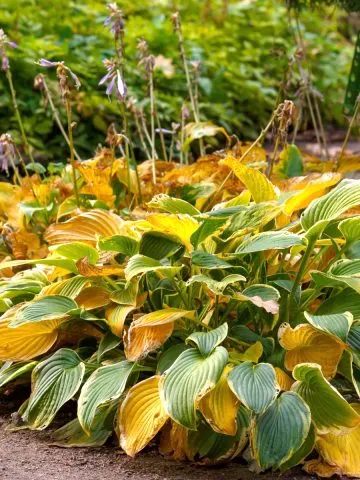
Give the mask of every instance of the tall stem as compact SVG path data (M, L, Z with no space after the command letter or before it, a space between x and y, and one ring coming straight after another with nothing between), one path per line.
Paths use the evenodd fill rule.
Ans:
M59 129L69 147L70 145L70 141L68 136L63 126L57 109L52 99L52 96L48 86L44 77L43 76L43 81L44 89L46 94L46 98L49 103L50 107L52 111L53 117L57 124ZM74 154L77 160L81 161L81 159L74 147Z
M21 135L24 145L26 152L30 159L35 173L36 171L35 162L32 153L23 124L17 102L16 92L13 84L11 70L10 65L6 71L6 75L8 82L11 94L13 106L15 113L16 118L18 123Z
M306 268L309 259L313 251L313 247L316 242L317 238L318 237L314 237L309 240L309 241L304 254L303 256L297 273L289 296L289 303L288 301L289 308L292 308L293 303L296 292L300 284Z
M71 114L71 110L70 101L67 95L64 99L65 101L66 111L67 115L68 129L69 147L70 151L70 164L71 162L73 180L74 190L77 206L80 209L80 201L76 177L76 171L74 155L73 134L73 130Z
M348 142L350 138L351 132L355 124L360 108L360 93L357 99L356 104L353 115L350 121L344 141L340 152L337 159L337 166L339 166L341 160L344 154L347 147Z
M168 161L168 157L167 155L165 142L164 135L162 130L160 121L158 113L156 107L155 110L155 114L157 126L159 131L160 141L162 149L163 159L166 161Z
M156 185L156 163L155 140L155 104L154 91L153 72L151 67L149 74L149 86L150 102L151 136L151 144L152 166L152 176L153 184Z

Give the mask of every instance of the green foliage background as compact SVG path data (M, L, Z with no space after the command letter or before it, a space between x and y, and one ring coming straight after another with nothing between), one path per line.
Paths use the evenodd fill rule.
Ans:
M153 53L173 59L176 74L169 79L159 70L156 74L158 109L164 127L172 121L178 122L181 105L188 95L179 59L176 39L169 16L178 7L181 12L188 59L203 61L200 81L202 118L223 126L241 138L253 137L266 120L274 106L285 67L295 48L284 2L278 0L206 1L134 0L130 2L117 2L127 15L126 32L127 50L126 81L131 94L147 109L146 85L137 66L136 51L136 39L143 36L149 43ZM33 63L41 57L53 60L63 60L80 76L83 86L76 99L75 111L79 123L76 129L76 146L83 157L89 156L98 143L103 141L107 126L117 115L117 106L109 102L102 87L98 87L98 81L104 74L103 59L113 56L113 42L110 34L103 24L107 14L106 3L99 0L62 1L58 0L3 0L0 7L0 26L20 47L11 53L11 58L14 80L30 141L38 151L61 160L67 151L65 143L52 121L51 112L44 108L39 92L33 89L33 77L42 69ZM342 105L352 53L352 38L345 21L341 22L344 12L328 9L301 13L300 23L308 49L307 64L312 73L314 84L324 96L323 110L325 121L339 124L343 122ZM11 132L16 138L16 127L5 78L1 72L0 79L0 132ZM299 85L296 71L290 90L294 95ZM51 88L57 92L54 76ZM227 13L223 12L225 3L229 3Z

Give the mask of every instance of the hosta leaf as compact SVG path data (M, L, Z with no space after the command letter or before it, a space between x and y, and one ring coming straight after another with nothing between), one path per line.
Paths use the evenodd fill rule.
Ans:
M37 363L36 361L25 363L21 362L17 363L13 363L11 362L5 362L2 366L0 370L0 387L1 387L14 380L32 371Z
M76 298L76 302L79 307L85 310L90 310L103 307L110 303L110 292L105 288L98 286L93 286L84 289Z
M87 448L92 447L98 447L103 445L111 434L112 432L105 428L100 428L92 431L89 435L85 433L78 420L79 419L75 419L56 430L53 435L54 441L51 445L70 448L79 447L79 448L83 447Z
M326 273L315 271L310 273L318 288L329 287L341 287L342 285L347 286L353 289L358 293L360 293L360 259L356 260L343 260L338 262Z
M304 363L296 366L293 372L294 377L297 381L292 388L305 400L310 409L313 422L319 435L330 433L337 435L343 435L349 431L360 425L360 416L341 395L324 377L318 364Z
M227 222L227 218L214 218L210 217L205 219L198 228L192 235L190 239L192 244L195 248L218 230Z
M238 300L243 301L249 301L255 305L266 310L268 312L276 315L279 311L279 306L278 302L280 295L277 289L269 285L254 284L245 289L240 293L236 293L234 297Z
M124 276L124 268L119 265L91 265L88 261L86 257L77 261L76 265L80 274L86 277L101 277L114 275L119 276L123 278Z
M228 325L229 324L225 323L220 326L208 332L196 332L187 337L186 342L188 344L195 344L200 352L203 356L207 356L219 345L224 341L228 333Z
M148 216L147 221L152 225L154 230L178 239L182 243L183 243L188 250L192 250L190 239L193 233L197 230L199 223L195 219L188 215L155 214Z
M164 373L171 366L181 353L189 347L185 343L180 343L171 346L162 353L159 359L157 366L157 373L160 375Z
M263 251L273 249L279 250L288 248L295 245L304 245L304 239L299 235L290 232L284 231L275 231L273 232L264 232L256 235L245 241L236 249L236 253L242 254Z
M217 295L222 295L228 286L238 282L245 282L246 278L241 275L235 274L229 275L225 277L220 281L215 280L203 274L199 274L192 277L186 282L187 287L188 286L194 283L200 283L206 285L207 288Z
M49 320L61 319L68 318L67 312L77 308L76 302L70 298L58 295L49 295L51 296L44 297L29 303L17 311L15 318L11 321L10 326L15 327L28 323L34 323Z
M108 352L112 350L117 347L120 343L121 341L119 337L120 336L115 335L110 329L102 338L99 344L97 355L98 362L100 363L101 358Z
M340 469L341 475L346 475L358 478L360 475L360 458L359 454L360 436L360 424L358 426L346 434L342 435L327 434L318 436L316 443L316 448L324 460L330 465L334 465ZM359 404L353 404L352 407L360 416L360 408Z
M217 269L232 268L234 266L224 260L213 254L208 253L206 252L196 251L192 253L192 263L203 268L208 269Z
M286 368L291 371L295 368L297 364L304 363L316 363L320 365L324 374L328 378L332 378L335 374L345 346L338 340L332 336L322 332L310 325L306 324L301 324L293 329L287 324L282 324L279 329L278 334L280 345L286 350L284 363Z
M49 320L38 322L35 324L30 323L24 324L16 328L10 328L8 321L2 320L0 323L0 360L25 361L30 360L48 351L53 346L56 341L58 336L57 329L62 321L60 320Z
M242 164L235 158L229 155L222 162L229 167L241 181L251 193L253 198L256 203L264 202L278 199L278 194L275 186L258 170L246 166Z
M344 376L349 382L353 384L355 391L360 399L360 371L357 367L353 366L353 354L347 350L344 350L343 355L339 364L338 369L338 373Z
M249 343L254 343L258 341L262 342L264 352L266 356L270 356L273 351L275 342L273 338L268 337L264 337L254 332L244 325L237 325L232 327L230 332L232 336L244 342Z
M150 352L156 350L168 339L172 332L174 327L174 322L184 317L194 317L194 311L190 311L176 308L167 308L169 309L158 310L142 316L133 321L124 338L125 352L127 359L131 361L136 361L145 356Z
M281 473L286 471L303 462L308 455L310 455L314 448L316 436L315 431L313 424L311 424L310 429L308 435L306 439L301 446L286 462L282 463L280 469Z
M67 349L60 349L50 357L37 365L33 372L33 386L32 393L25 411L22 418L28 423L31 429L36 429L40 430L45 428L49 425L60 408L75 395L81 384L85 371L85 366L78 355L73 350Z
M92 210L78 215L65 222L54 224L47 229L45 236L46 241L51 245L75 242L87 242L95 245L98 237L109 237L120 233L123 222L120 217L105 210L97 209Z
M343 213L352 208L359 205L360 201L360 180L344 180L328 193L319 199L313 200L302 214L301 217L301 223L304 230L308 231L311 229L310 235L316 234L322 231L328 222L339 217Z
M74 300L78 296L85 286L89 286L90 282L88 278L77 275L77 276L53 283L43 288L39 296L59 295L61 296L68 297Z
M159 232L151 232L151 231L143 234L140 245L139 253L146 256L159 260L168 257L172 255L182 247L182 244L174 237L170 237L166 235Z
M243 362L248 361L254 363L258 363L258 362L261 357L263 353L263 347L261 342L259 341L258 341L252 345L249 346L243 353L233 352L232 351L232 355L237 361L241 361Z
M162 402L167 412L173 420L192 430L196 430L197 419L196 414L196 409L201 398L217 384L228 359L228 353L226 349L220 346L216 348L211 354L205 357L195 348L188 349L181 353L171 367L167 370L162 378L160 386Z
M163 426L169 417L160 398L159 386L160 376L154 376L138 383L131 388L121 406L118 418L118 426L120 434L120 444L124 451L130 456L134 456L147 445L147 444L158 432Z
M236 417L240 402L231 390L228 384L227 377L231 369L230 365L225 368L221 377L215 388L203 396L199 403L199 409L202 414L214 431L228 435L235 436L237 429Z
M314 315L308 312L304 312L304 315L308 322L316 328L337 337L345 343L346 343L348 334L351 326L353 322L353 315L349 312L325 315Z
M134 364L127 361L121 362L101 367L92 373L82 388L78 401L78 408L77 412L79 421L84 431L90 435L96 414L99 408L103 406L119 399L125 388L128 378L132 371Z
M317 315L322 315L340 313L347 311L353 315L354 321L360 320L360 295L352 289L348 288L337 294L330 297L322 303L316 312Z
M125 277L127 281L129 281L136 276L142 274L153 271L157 271L162 274L170 278L176 275L180 271L181 267L173 267L169 265L164 265L157 260L143 255L138 255L131 257L125 269Z
M98 242L98 248L103 251L117 252L130 257L138 253L139 247L139 243L131 237L120 235L115 235L111 237L100 238Z
M182 147L184 151L187 151L193 141L205 137L212 137L222 133L229 142L229 137L225 129L209 122L189 122L184 128L185 140Z
M266 470L271 467L275 469L290 458L301 446L307 437L310 429L311 421L311 416L309 408L300 396L293 392L285 392L270 405L256 420L254 428L252 444L254 455L262 468Z
M250 362L244 362L233 369L228 376L228 380L230 388L245 406L256 413L262 413L275 399L279 391L277 385L275 371L272 365L265 363L253 364Z
M282 171L288 178L295 177L303 175L304 169L304 163L302 158L301 153L296 145L292 144L288 144L280 154L280 160L282 164Z
M280 391L290 391L292 386L294 382L293 378L292 378L285 372L280 368L279 367L275 367L276 378Z
M76 274L78 273L75 262L73 260L57 258L48 258L44 259L19 260L15 260L6 262L0 262L0 271L8 268L12 268L25 265L45 265L58 267L68 271Z
M112 332L121 338L126 318L129 313L136 309L136 306L128 305L117 305L119 306L109 308L106 312L106 320Z
M154 196L150 202L148 202L148 206L171 214L186 214L192 216L199 215L201 212L188 202L184 200L177 198L172 197L166 194L159 194Z
M354 352L360 353L360 323L358 322L354 324L351 326L348 337L348 344L356 351Z
M346 242L350 245L360 240L360 216L349 218L343 220L339 223L338 227L340 231L346 240Z
M85 257L87 258L90 264L95 264L99 257L99 255L96 249L84 243L78 242L70 242L72 243L59 244L48 249L54 254L70 259L75 261L75 262Z

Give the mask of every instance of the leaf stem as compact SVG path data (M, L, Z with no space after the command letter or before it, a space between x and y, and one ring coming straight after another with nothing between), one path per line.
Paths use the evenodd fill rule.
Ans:
M64 98L67 116L68 128L69 147L70 151L70 161L72 169L73 180L75 197L76 199L77 207L80 208L80 201L78 189L77 184L76 173L76 169L74 156L73 133L73 128L71 114L71 110L70 101L67 95Z

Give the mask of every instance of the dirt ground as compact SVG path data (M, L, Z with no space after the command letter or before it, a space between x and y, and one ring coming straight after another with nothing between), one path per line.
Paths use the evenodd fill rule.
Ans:
M164 458L158 453L155 447L146 449L135 458L128 457L118 448L114 442L98 448L85 449L75 448L70 449L51 446L51 429L40 432L21 430L11 432L6 430L6 426L11 422L10 414L16 410L21 402L19 398L3 397L0 401L0 480L249 480L260 479L265 480L279 478L279 474L268 474L258 475L251 473L241 461L214 468L198 467ZM303 473L300 469L296 470L280 477L286 480L309 480L313 478ZM70 412L64 412L56 423L57 427L69 420Z

